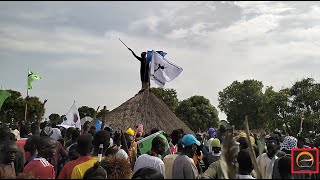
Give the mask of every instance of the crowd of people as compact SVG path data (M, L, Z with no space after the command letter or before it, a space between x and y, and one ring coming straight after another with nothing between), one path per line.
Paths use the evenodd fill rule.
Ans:
M245 132L231 134L230 146L224 144L229 134L222 124L219 129L209 128L206 133L186 134L181 128L165 133L166 141L160 136L154 137L151 144L151 151L141 154L137 142L142 139L160 131L157 127L148 132L144 132L137 127L131 128L124 132L120 131L114 131L109 125L98 130L93 126L89 127L91 123L85 123L81 130L71 127L67 128L57 127L55 123L34 123L29 126L22 122L11 126L2 125L0 132L0 179L14 178L27 179L226 179L230 178L245 179L257 179L257 174L252 163L252 155L250 156L249 147L253 147L256 156L255 159L262 179L320 179L320 174L291 174L291 149L296 148L320 148L320 137L310 138L287 136L280 133L256 134L250 134L250 145ZM233 168L226 168L226 164L235 168L234 178L229 171ZM226 163L229 159L231 163Z

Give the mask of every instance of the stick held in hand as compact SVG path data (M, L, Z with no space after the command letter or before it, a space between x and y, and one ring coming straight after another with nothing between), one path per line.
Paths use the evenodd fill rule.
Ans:
M130 51L130 49L119 37L119 39L124 46L126 46Z
M250 132L248 122L248 117L246 114L245 119L245 123L244 121L245 126L246 138L248 144L248 148L252 163L254 167L254 171L255 171L257 175L257 179L262 179L262 176L260 171L258 167L258 165L256 161L256 156L252 145L250 141Z

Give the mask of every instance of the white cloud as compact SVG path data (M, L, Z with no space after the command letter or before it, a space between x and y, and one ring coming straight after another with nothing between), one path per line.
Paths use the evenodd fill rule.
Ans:
M175 39L184 38L188 36L189 35L189 31L187 29L183 29L181 28L179 29L175 29L169 34L165 36L170 39Z
M234 4L242 8L243 8L245 14L255 13L260 14L276 14L287 13L295 10L295 8L289 6L282 2L270 1L235 1Z
M261 15L248 20L241 20L228 27L229 28L222 29L217 32L213 32L213 33L217 33L219 37L223 37L223 39L229 42L232 42L244 40L253 40L260 37L265 35L268 31L274 30L278 25L278 23L274 21L276 17L273 15Z
M157 16L148 16L150 17L145 17L142 19L140 19L136 21L131 23L129 28L133 29L134 30L141 30L145 29L149 30L154 33L156 33L158 28L159 23L161 19Z
M87 33L68 28L57 28L53 30L49 31L24 26L14 25L3 25L4 28L0 29L3 35L0 38L0 47L3 48L23 51L32 52L53 53L62 54L66 54L70 53L75 54L98 54L102 52L103 39L94 36Z

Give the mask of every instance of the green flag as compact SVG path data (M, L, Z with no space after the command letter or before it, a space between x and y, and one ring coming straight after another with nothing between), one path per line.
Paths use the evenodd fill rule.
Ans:
M163 135L163 131L158 131L160 132L155 133L144 138L137 142L137 145L139 149L141 154L145 154L149 151L151 150L152 145L152 141L155 137L159 136L160 137L164 140L165 144L165 150L167 151L169 148L169 144L166 137Z
M4 102L7 98L11 96L12 95L8 92L4 90L0 90L0 110Z
M34 73L30 70L29 69L28 76L28 89L32 89L32 82L35 80L41 80L42 78L38 75Z

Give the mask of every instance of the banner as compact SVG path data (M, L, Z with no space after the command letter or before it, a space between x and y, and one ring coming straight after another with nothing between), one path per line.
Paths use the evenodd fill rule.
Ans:
M137 145L139 149L141 154L145 154L151 150L152 144L152 140L156 137L158 136L161 137L164 141L166 145L165 148L166 152L169 148L169 144L167 138L163 135L163 131L159 131L159 132L152 134L142 139L137 142Z

